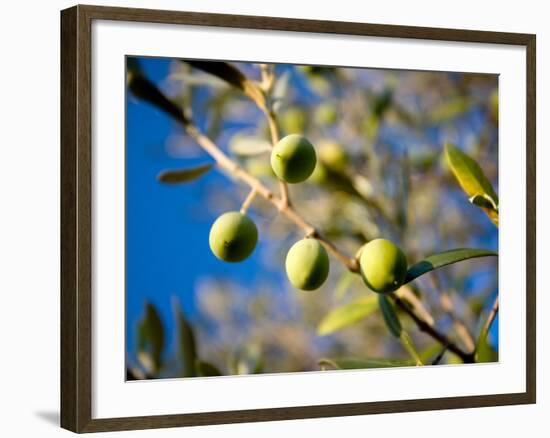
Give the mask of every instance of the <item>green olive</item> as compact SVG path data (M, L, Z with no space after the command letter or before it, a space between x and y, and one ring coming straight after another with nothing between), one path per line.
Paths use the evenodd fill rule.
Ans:
M280 140L274 147L271 154L271 165L278 178L289 183L298 183L307 179L312 173L315 168L316 162L316 158L315 149L305 137L297 134L291 134Z
M315 123L319 125L330 126L334 125L338 121L338 116L337 111L334 105L330 103L323 103L316 108L314 113L314 117Z
M360 251L359 260L361 274L366 285L372 290L379 293L388 293L396 290L403 284L407 271L407 262L406 257L402 250L391 241L384 239L375 239L364 246Z
M240 212L227 212L216 219L211 228L209 238L210 247L215 256L221 260L229 262L238 262L247 258L253 251L256 245L258 237L258 232L256 226L252 220Z
M279 122L281 126L284 133L288 134L299 133L303 133L305 129L307 121L307 117L305 111L298 107L291 107L284 111L279 118Z
M306 238L295 243L290 249L287 255L285 264L287 276L292 285L301 290L314 290L320 287L324 283L328 276L329 270L329 260L328 255L324 247L316 239L310 238Z
M325 140L319 143L319 160L328 167L328 168L338 172L342 172L345 171L348 163L348 156L345 150L338 142L330 140Z

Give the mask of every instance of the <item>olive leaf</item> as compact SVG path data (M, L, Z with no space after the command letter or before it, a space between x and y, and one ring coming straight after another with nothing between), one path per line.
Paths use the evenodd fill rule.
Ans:
M193 67L213 75L223 80L232 86L240 90L253 101L262 109L266 110L266 102L265 95L257 84L249 79L237 68L225 62L200 61L186 60L185 62Z
M378 304L383 316L386 325L391 334L397 338L400 338L402 333L402 327L393 305L387 297L382 294L378 294Z
M492 256L498 256L498 253L494 251L482 249L475 249L462 248L458 249L454 249L432 255L417 263L408 269L404 284L408 283L426 273L444 266L473 258Z
M201 377L220 376L222 375L221 371L214 365L208 362L197 359L195 361L195 366L197 373L197 375Z
M147 371L151 373L156 373L161 367L161 357L165 342L163 325L157 310L151 303L146 303L144 316L139 322L137 328L138 359Z
M196 364L197 356L195 335L192 327L185 317L179 304L175 303L174 306L175 308L176 324L178 334L179 350L183 365L182 377L193 377L197 376Z
M440 123L447 122L465 113L472 107L472 102L470 98L459 96L447 101L434 108L428 115L428 120L432 123Z
M182 109L178 105L163 94L156 85L144 76L142 75L141 71L137 69L127 71L127 85L129 90L134 96L151 104L160 109L184 125L188 125L189 121L185 116Z
M342 369L354 369L377 368L395 367L410 366L414 366L415 364L414 360L404 359L390 359L368 358L341 358L335 359L327 358L323 358L318 361L318 364L322 370L333 369L337 370Z
M245 157L246 156L253 156L269 152L272 149L270 144L267 140L254 136L236 135L232 137L229 143L229 148L234 154Z
M468 196L471 202L481 207L497 227L498 225L498 207L499 203L498 196L480 166L475 160L450 143L445 143L445 156L447 163L461 187ZM481 205L481 198L485 198L488 202Z
M212 168L214 164L204 164L192 168L173 170L167 170L160 173L157 177L158 181L169 184L176 184L189 182L195 180L204 174Z
M374 294L370 294L369 296L353 301L343 306L337 308L328 313L321 321L318 326L317 333L321 336L330 334L356 323L368 316L377 310L377 299Z

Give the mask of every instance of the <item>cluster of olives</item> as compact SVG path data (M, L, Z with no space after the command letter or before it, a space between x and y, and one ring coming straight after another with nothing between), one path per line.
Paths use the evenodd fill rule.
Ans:
M363 246L358 253L360 272L365 284L372 290L379 293L389 293L400 287L404 282L407 269L406 257L399 247L386 239L376 239ZM253 221L243 213L234 211L225 213L216 219L210 230L209 241L210 247L215 256L221 260L229 262L239 262L247 258L254 251L258 238L258 230ZM287 276L292 285L301 290L315 290L325 282L329 273L329 259L326 249L316 238L304 238L293 245L287 253L285 264ZM270 161L273 172L280 180L293 184L305 181L313 173L317 161L315 149L305 137L297 134L291 134L280 140L273 148Z

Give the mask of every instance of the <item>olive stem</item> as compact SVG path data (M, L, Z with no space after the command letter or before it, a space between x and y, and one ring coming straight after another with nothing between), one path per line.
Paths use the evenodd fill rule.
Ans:
M487 337L491 327L498 313L499 309L499 297L497 296L494 302L490 312L486 321L482 329L477 342L476 349L475 353L477 353L477 349L479 346Z
M258 179L253 176L243 168L232 160L208 137L200 132L198 128L191 122L187 121L184 125L185 130L208 154L212 156L219 166L231 174L237 179L242 181L248 185L258 194L271 203L285 216L303 230L307 234L321 242L326 248L330 252L346 266L350 271L355 272L359 271L358 263L356 259L347 256L331 242L322 236L319 231L308 222L287 203L283 199L278 197Z
M250 192L244 201L241 207L240 212L240 213L245 214L252 203L255 197L257 192L253 187Z
M175 106L167 113L179 123L191 138L217 162L218 166L225 170L239 180L245 183L258 194L278 208L281 213L303 230L307 235L320 241L330 253L342 262L351 272L359 273L359 264L357 258L347 256L332 243L321 235L318 231L293 209L288 200L288 194L287 190L282 190L280 199L258 179L253 176L227 156L210 138L205 135L189 120L183 116L183 112L176 111ZM437 331L432 325L421 318L401 299L394 294L391 294L397 305L409 314L420 330L424 331L461 358L466 363L474 363L474 354L470 354L463 351L453 343L443 334ZM275 116L272 112L268 119L273 137L278 139L278 131ZM169 102L167 98L156 87L155 92ZM157 102L149 102L160 106Z
M446 347L450 351L459 356L464 363L474 363L475 361L473 353L467 353L460 348L444 334L440 332L432 325L417 315L408 304L400 298L394 293L389 294L394 300L397 306L410 316L420 330L426 333Z
M265 111L270 131L271 138L272 148L278 143L280 138L278 126L275 112L273 110ZM281 194L282 206L289 206L290 204L289 192L287 183L279 179L278 181Z

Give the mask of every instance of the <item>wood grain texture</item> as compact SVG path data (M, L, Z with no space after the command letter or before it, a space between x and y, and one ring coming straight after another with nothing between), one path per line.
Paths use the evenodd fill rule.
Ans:
M265 17L89 6L76 6L61 12L61 427L77 432L90 432L265 421L372 414L534 403L536 399L536 289L536 183L535 119L536 103L536 39L534 35L457 29L449 29ZM329 405L123 418L92 419L92 291L91 284L92 218L91 77L91 24L93 20L110 20L319 33L517 45L527 48L527 139L527 285L527 352L526 389L525 393Z

